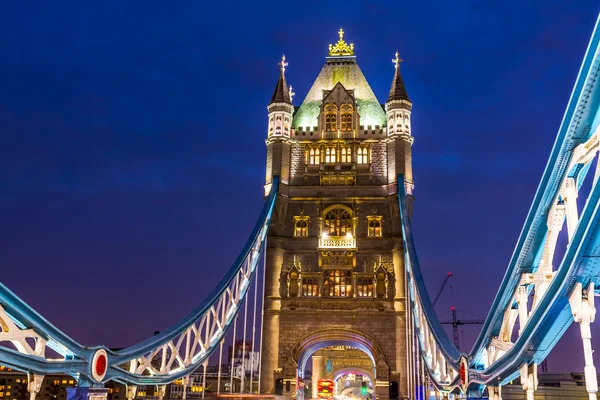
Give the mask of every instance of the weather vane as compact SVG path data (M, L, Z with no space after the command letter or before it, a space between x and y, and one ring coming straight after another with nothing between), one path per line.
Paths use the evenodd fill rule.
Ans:
M281 62L277 64L281 67L282 73L286 72L285 71L285 67L289 64L285 61L286 58L284 53L282 56Z
M395 57L392 61L395 65L396 70L398 68L400 64L403 60L399 58L399 52L397 51L396 50Z

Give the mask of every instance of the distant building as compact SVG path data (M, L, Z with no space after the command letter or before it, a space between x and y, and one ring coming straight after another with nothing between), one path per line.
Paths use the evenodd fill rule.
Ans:
M28 379L27 374L13 370L10 368L0 365L0 400L30 400L30 394L28 391ZM77 381L74 377L63 374L53 374L45 376L39 392L35 398L39 400L66 400L67 396L66 388L77 386ZM109 389L107 396L107 400L126 400L125 392L126 393L125 385L114 382L109 382L104 386Z
M588 394L586 390L584 375L583 373L558 373L540 372L538 375L538 387L535 393L535 400L553 400L588 399ZM516 379L510 384L502 387L502 400L519 400L523 399L525 394L520 383L520 379Z

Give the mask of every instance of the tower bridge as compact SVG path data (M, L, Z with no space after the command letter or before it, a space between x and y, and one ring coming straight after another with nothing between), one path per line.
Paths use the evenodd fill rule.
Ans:
M595 300L600 282L600 186L598 182L599 168L589 171L600 149L599 30L595 27L549 159L502 282L473 348L468 352L459 351L443 329L426 290L410 225L414 186L411 153L414 139L411 122L412 103L402 77L399 53L394 54L389 95L383 105L376 98L358 64L354 46L346 42L342 29L337 43L330 45L325 63L300 106L293 106L293 90L286 80L287 58L282 57L277 83L267 110L265 202L254 228L234 264L206 300L175 325L125 350L81 345L45 319L5 286L0 283L0 364L28 374L27 388L33 400L38 396L45 376L59 373L71 375L78 385L69 392L69 399L88 397L105 399L109 381L126 385L126 399L134 400L138 386L156 385L158 398L164 398L166 384L176 381L185 388L195 370L203 371L202 394L204 398L208 363L219 361L208 377L216 380L216 394L236 393L294 397L331 398L334 394L365 398L424 399L423 387L432 387L435 398L502 398L502 386L519 377L525 398L532 400L538 385L537 369L572 322L579 324L582 342L572 346L584 350L586 390L590 399L598 398L590 325L595 319ZM559 234L565 225L569 244L563 256L555 256ZM580 207L576 201L589 174L589 194ZM240 370L222 370L230 357L232 368L240 358ZM233 340L229 356L222 351L227 340ZM256 310L260 287L262 291L262 310ZM228 391L221 389L224 380L229 380Z

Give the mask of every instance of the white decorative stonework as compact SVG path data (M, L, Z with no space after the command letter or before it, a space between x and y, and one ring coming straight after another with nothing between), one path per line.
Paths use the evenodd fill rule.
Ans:
M356 248L356 239L352 237L349 238L345 237L329 237L323 238L322 236L319 240L319 248L340 248L351 249Z

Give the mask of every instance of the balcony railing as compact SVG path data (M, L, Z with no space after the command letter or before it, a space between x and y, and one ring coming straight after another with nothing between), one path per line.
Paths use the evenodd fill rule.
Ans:
M352 249L356 248L356 238L351 236L328 236L324 237L319 237L319 248L324 248L331 249L335 248L348 249Z

